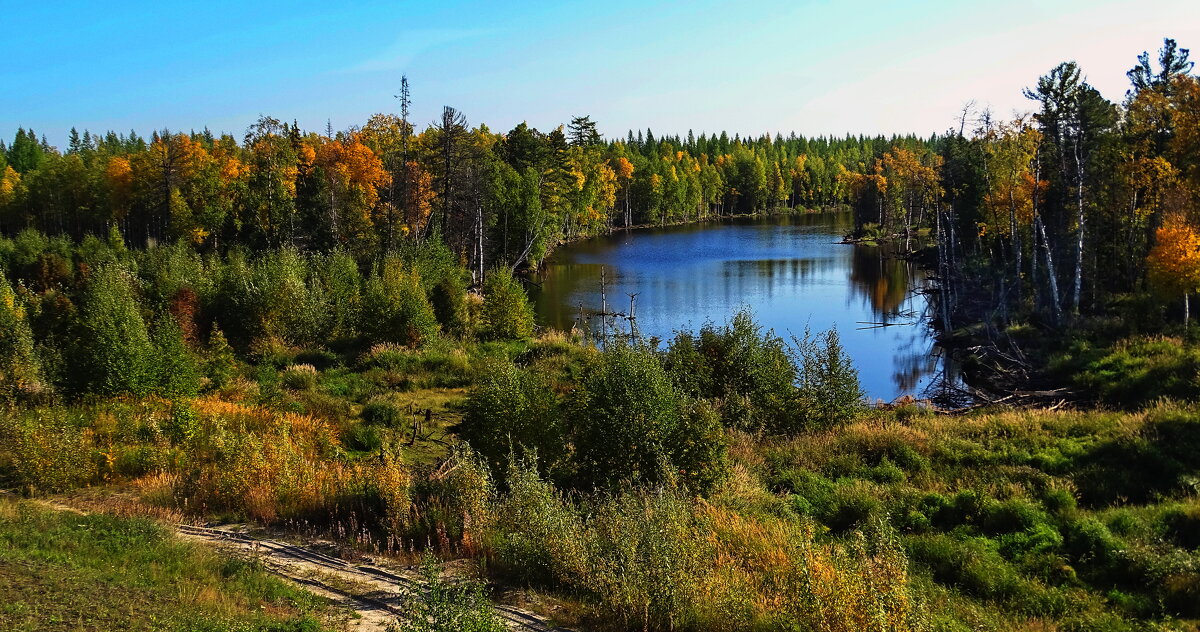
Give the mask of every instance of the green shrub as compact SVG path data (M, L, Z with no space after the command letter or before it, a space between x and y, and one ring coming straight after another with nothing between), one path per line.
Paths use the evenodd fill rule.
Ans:
M362 330L375 341L392 342L416 347L436 337L438 329L437 321L417 272L396 258L388 258L379 273L368 279L364 294L362 314Z
M377 428L364 424L354 424L347 429L342 438L346 446L351 449L364 452L378 452L383 444L383 440Z
M1043 513L1032 503L1027 500L1019 498L1014 498L1001 502L991 504L984 509L980 526L988 533L996 534L1026 531L1048 521L1048 517Z
M798 398L804 415L802 426L812 428L828 428L847 421L855 417L863 408L864 394L858 379L857 371L842 346L836 329L832 329L817 337L806 331L804 338L794 340L800 357Z
M153 340L155 351L157 381L156 390L166 397L193 396L198 392L200 385L200 366L183 339L183 333L174 317L168 313L160 316L153 333Z
M518 368L509 361L500 361L492 364L471 390L466 401L463 421L455 430L499 472L511 453L522 454L529 449L535 451L545 471L556 473L564 464L560 460L565 457L568 438L557 396L548 380L536 370Z
M792 494L790 500L796 510L802 514L818 518L831 514L835 505L836 489L835 483L817 473L803 469L793 469L783 474L778 481L778 485L791 490Z
M232 348L219 327L214 325L209 337L206 356L205 371L213 386L217 388L222 388L231 382L238 372L238 363Z
M540 477L537 464L531 459L513 457L507 466L505 478L507 490L497 505L496 518L490 537L491 544L504 571L522 581L551 585L557 582L569 584L580 580L580 575L589 565L581 517L550 483Z
M438 549L447 552L453 547L461 546L470 552L478 551L488 529L495 519L493 499L494 491L491 472L486 462L466 445L458 444L452 448L450 455L427 476L417 481L413 487L413 503L418 508L409 527L409 535L415 539L437 542Z
M282 374L282 381L285 386L290 389L303 391L313 389L317 384L319 375L315 367L310 364L295 364L286 368Z
M594 556L579 586L598 600L603 608L620 617L628 628L668 630L693 627L692 617L700 600L706 598L703 580L715 553L712 541L694 534L713 532L706 516L696 509L689 496L674 488L648 489L643 488L624 492L601 500L592 507L587 527L587 543Z
M434 557L428 555L422 564L421 571L422 584L406 601L405 608L406 615L395 628L402 632L505 632L509 629L493 611L484 585L481 581L470 578L451 581L442 578L440 566Z
M722 441L708 425L707 417L695 417L696 426L684 420L684 403L659 361L651 351L613 344L585 374L570 404L569 419L577 424L574 433L579 484L583 487L612 487L623 481L661 482L681 469L681 461L687 460L693 469L708 467L696 460L701 454L707 459L723 459L724 451L717 445L698 446L697 441Z
M390 400L378 399L367 403L362 410L360 416L364 422L371 425L392 428L399 428L404 424L406 416L399 406Z
M352 255L339 246L331 252L313 259L311 265L323 290L324 307L325 311L321 331L330 339L350 338L357 334L362 306L362 292L363 280L357 264Z
M35 353L33 335L27 318L26 311L2 272L0 272L0 400L37 392L43 389L40 363Z
M491 270L483 284L483 302L480 327L480 336L485 340L527 339L533 335L534 314L525 291L507 268L501 267Z
M437 319L443 331L449 335L460 339L466 337L471 332L470 312L468 304L466 272L460 268L455 268L441 278L430 290L430 301Z
M1106 526L1097 519L1090 517L1073 520L1067 524L1065 530L1065 550L1075 559L1099 567L1107 566L1115 561L1119 551L1123 548L1117 538L1113 536Z
M672 462L678 469L675 475L691 491L705 495L715 490L729 475L728 441L720 416L707 402L699 401L686 404L682 411L672 448Z
M770 331L764 332L748 311L740 311L725 326L705 325L695 337L682 333L678 334L663 356L663 364L682 393L721 402L721 413L726 425L752 432L793 432L796 368L783 340Z
M162 424L162 431L171 441L177 444L185 443L195 437L200 430L200 421L194 408L189 403L176 403L172 408L171 417Z
M17 485L28 490L48 492L63 491L91 483L98 477L99 471L92 449L90 433L86 433L80 420L62 410L39 410L0 409L0 446L4 446L9 455L9 467Z

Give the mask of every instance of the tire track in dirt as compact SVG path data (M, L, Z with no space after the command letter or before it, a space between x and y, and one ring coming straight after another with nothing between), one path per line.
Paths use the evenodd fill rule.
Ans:
M361 630L386 630L389 625L406 616L405 603L423 584L415 575L403 575L369 564L357 564L329 556L305 547L257 537L231 530L181 524L176 526L177 533L187 539L219 546L250 555L261 561L268 571L301 585L355 611L362 618L350 624ZM536 615L515 607L493 604L492 609L510 630L525 632L570 632L563 628L551 626Z

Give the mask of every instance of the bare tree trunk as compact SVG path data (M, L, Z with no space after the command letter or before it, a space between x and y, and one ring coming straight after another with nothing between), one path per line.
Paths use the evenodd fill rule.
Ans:
M1046 234L1044 222L1039 214L1035 220L1041 239L1044 250L1050 294L1050 299L1054 320L1057 325L1061 318L1061 311L1057 281L1051 246Z
M942 316L942 327L944 332L951 332L950 285L950 267L948 263L948 254L947 250L950 246L950 241L947 234L946 227L950 221L943 222L943 213L939 210L937 214L937 229L939 245L938 252L939 275L941 288L940 297Z
M1084 250L1085 220L1083 196L1084 167L1080 155L1080 143L1078 137L1074 144L1074 151L1076 162L1077 194L1077 228L1076 253L1072 306L1072 310L1075 315L1079 315Z
M1020 236L1016 218L1015 198L1012 186L1009 187L1010 209L1010 230L1012 241L1014 256L1014 280L1016 291L1016 299L1019 305L1022 301L1023 297L1021 276L1022 264L1022 252Z

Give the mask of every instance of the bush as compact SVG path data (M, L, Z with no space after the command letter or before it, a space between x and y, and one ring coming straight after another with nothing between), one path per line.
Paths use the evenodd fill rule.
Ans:
M471 390L466 401L463 421L456 431L499 472L511 453L522 454L528 449L536 452L546 471L557 473L562 464L561 459L565 456L568 438L557 396L548 380L537 371L519 368L507 360L493 364Z
M174 317L168 313L161 315L153 333L153 342L156 349L156 366L157 381L156 390L166 397L195 396L200 386L200 369L196 359L187 347L183 337L183 333Z
M362 329L373 341L397 343L417 347L435 337L438 330L437 320L416 272L398 259L390 258L382 265L382 270L367 281L363 302L362 319Z
M672 472L678 472L683 445L698 438L681 436L690 429L682 421L683 402L659 361L651 351L615 344L609 347L583 378L571 404L570 418L576 422L575 441L579 482L582 487L612 487L623 481L661 482Z
M451 582L442 578L439 565L434 557L428 555L422 564L421 573L422 582L414 593L406 599L405 610L407 615L396 628L401 632L505 632L509 629L493 611L483 583L474 579L462 579Z
M485 540L487 530L496 518L494 512L492 475L486 463L466 445L458 444L452 449L451 454L426 476L413 485L413 501L416 511L409 533L414 538L435 542L438 550L448 552L458 544L469 553L476 552Z
M437 319L445 333L460 339L465 337L471 332L470 312L468 304L466 273L460 268L454 268L446 274L433 287L430 292L430 301Z
M0 272L0 400L37 392L42 389L40 364L35 354L33 335L27 319L25 310L2 272Z
M354 424L343 435L343 440L346 446L353 450L373 453L379 451L383 444L383 440L378 431L375 427L363 424Z
M238 364L232 348L220 328L214 325L209 337L205 366L205 371L212 384L217 388L222 388L231 382L237 374Z
M854 418L863 408L864 393L860 385L857 372L842 346L836 329L815 337L806 331L804 338L795 341L800 356L799 389L800 406L804 413L804 426L812 428L828 428Z
M363 281L357 264L351 254L339 247L328 254L315 258L311 265L323 290L326 314L324 314L322 331L329 339L350 338L357 334L362 306L362 291Z
M0 411L0 443L9 454L10 464L16 483L25 489L49 492L63 491L91 483L97 479L99 473L91 443L91 433L84 430L78 420L61 410L43 410L23 411L12 409Z
M486 340L526 339L532 337L534 324L534 314L525 291L507 268L501 267L491 270L482 285L484 300L481 313L480 336Z
M364 422L371 425L392 428L399 428L404 424L405 414L395 403L380 398L367 403L363 408L360 416Z
M752 432L789 432L794 411L796 368L783 341L772 332L764 332L748 311L741 311L725 326L705 325L696 337L683 333L678 334L664 355L664 364L682 393L722 402L721 412L726 425Z
M296 364L286 368L283 373L282 377L282 381L285 386L290 389L303 391L312 389L316 386L318 379L318 373L315 367L310 364Z
M508 488L497 504L496 519L489 539L503 569L509 574L523 581L551 585L557 582L569 584L577 581L590 564L584 542L583 522L580 516L552 485L539 477L537 464L531 459L513 458L508 463L505 479Z

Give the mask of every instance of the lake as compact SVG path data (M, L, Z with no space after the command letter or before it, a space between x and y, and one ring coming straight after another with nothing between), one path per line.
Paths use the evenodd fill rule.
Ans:
M695 331L708 322L724 324L740 309L750 308L757 322L786 339L802 336L806 326L817 332L836 327L848 354L853 358L868 398L890 401L902 395L929 396L940 386L945 367L928 321L931 307L921 290L929 286L928 273L915 263L890 256L881 247L838 243L851 228L850 213L812 213L722 220L683 226L625 231L562 246L543 264L531 293L540 325L566 330L579 326L599 331L602 275L609 312L630 312L630 294L634 294L637 331L645 339L655 337L667 342L678 330ZM609 330L630 331L627 319L605 319Z

